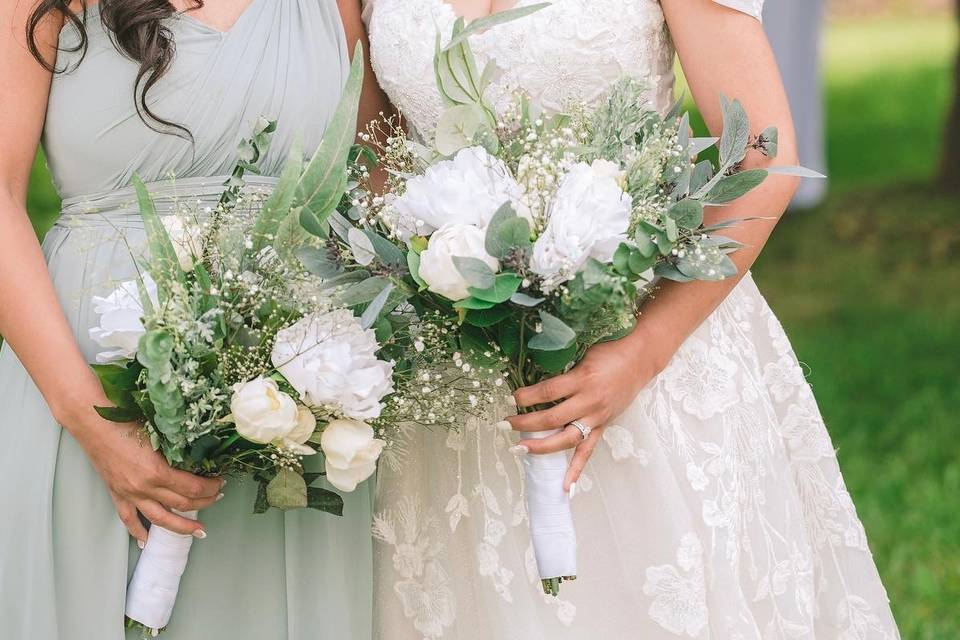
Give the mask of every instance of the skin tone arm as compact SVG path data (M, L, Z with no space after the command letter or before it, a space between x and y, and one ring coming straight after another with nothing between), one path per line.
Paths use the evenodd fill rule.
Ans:
M27 51L24 33L26 20L35 3L22 0L0 0L0 76L6 80L0 95L0 232L0 332L19 358L48 403L53 416L79 443L108 487L119 516L133 536L145 544L147 532L137 515L138 511L154 523L178 532L204 537L203 524L176 516L167 509L189 510L205 508L219 497L222 480L198 477L171 469L162 457L140 441L137 425L118 425L101 419L92 407L110 404L81 352L61 308L25 208L30 171L43 124L51 77ZM60 19L48 19L39 33L45 55L53 61ZM18 428L50 428L46 425L14 425ZM0 406L0 421L8 419Z
M509 418L514 430L530 432L562 428L577 418L595 430L585 441L575 427L543 440L523 439L515 451L539 454L576 448L565 482L566 491L576 482L602 435L603 429L632 403L638 393L665 368L686 338L710 316L752 266L791 199L799 182L793 178L772 175L762 186L728 207L710 209L706 215L707 225L728 219L761 216L771 218L741 223L724 234L747 245L732 255L740 276L719 282L663 283L653 299L645 305L634 331L624 339L594 346L571 372L517 391L515 397L520 408L559 402L549 409ZM770 124L779 127L779 157L773 161L752 150L743 168L797 164L796 143L792 119L779 71L761 24L752 17L706 0L660 0L690 88L713 136L722 130L721 94L740 99L749 115L754 135Z

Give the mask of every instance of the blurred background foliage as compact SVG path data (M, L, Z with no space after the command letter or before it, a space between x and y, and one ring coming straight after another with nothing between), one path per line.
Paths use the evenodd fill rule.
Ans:
M863 519L905 640L960 640L960 316L960 201L937 177L956 76L957 22L953 0L836 0L831 3L824 42L830 186L828 201L814 210L791 214L782 222L755 269L756 277L786 328L808 372L836 445L846 480ZM40 234L55 220L59 203L40 155L29 195L29 211Z

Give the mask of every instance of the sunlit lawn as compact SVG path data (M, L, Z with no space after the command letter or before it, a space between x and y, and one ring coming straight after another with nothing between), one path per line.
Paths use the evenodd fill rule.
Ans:
M960 354L960 202L933 194L928 184L934 167L949 88L949 67L956 38L950 17L833 24L827 33L827 74L832 195L825 207L785 219L755 270L757 278L791 335L800 358L804 360L839 451L847 482L862 515L905 640L956 640L960 634ZM40 228L49 224L58 204L47 177L38 165L29 205Z

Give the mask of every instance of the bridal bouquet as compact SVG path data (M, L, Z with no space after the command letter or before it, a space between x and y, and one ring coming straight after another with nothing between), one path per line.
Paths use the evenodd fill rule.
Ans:
M216 209L199 212L186 209L160 217L143 183L134 181L150 254L139 262L141 277L121 284L112 294L92 300L101 321L89 333L102 348L95 369L113 406L96 408L104 418L119 422L140 422L151 445L174 467L205 476L248 475L260 484L253 510L312 508L340 515L344 504L339 494L313 484L323 475L339 491L350 492L371 475L386 444L384 435L393 420L406 419L402 409L409 384L389 352L397 347L395 338L380 340L373 326L380 317L374 310L359 316L306 270L299 256L312 248L310 238L298 223L301 212L335 207L345 190L348 154L354 135L362 72L362 52L358 52L340 105L315 156L306 164L295 150L275 190L268 196L244 189L243 171L253 171L276 124L262 121L253 138L240 144L240 161ZM126 604L127 617L155 633L169 622L192 540L154 525L129 585ZM324 454L324 471L308 472L304 461L320 451Z
M681 281L725 279L738 273L729 255L741 245L719 233L732 223L704 225L704 207L730 204L762 183L772 170L741 170L740 165L751 147L773 158L777 151L777 130L770 127L754 138L743 106L738 101L723 101L724 131L720 140L691 138L688 117L674 110L664 116L651 108L643 84L624 78L597 109L572 104L569 114L543 114L519 94L508 108L495 109L485 97L495 68L478 69L468 41L470 34L542 8L534 5L456 26L445 48L438 41L435 63L437 85L446 108L428 147L409 139L397 120L374 123L365 139L377 145L389 176L386 193L373 195L364 163L354 167L355 189L336 215L325 222L334 227L332 246L339 269L379 269L382 290L399 291L422 319L439 317L456 326L457 356L470 366L499 372L513 390L568 370L596 343L620 337L631 330L643 298L654 289L658 277ZM524 459L527 501L532 541L545 592L556 595L562 580L576 577L576 540L568 497L561 488L568 461L564 452ZM696 156L713 145L718 145L719 167ZM807 173L799 169L777 169L783 173Z

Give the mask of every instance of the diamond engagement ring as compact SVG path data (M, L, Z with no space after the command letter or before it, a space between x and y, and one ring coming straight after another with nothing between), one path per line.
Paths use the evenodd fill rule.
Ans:
M579 430L582 436L585 441L590 435L593 429L579 420L575 420L570 422L568 426L572 426Z

